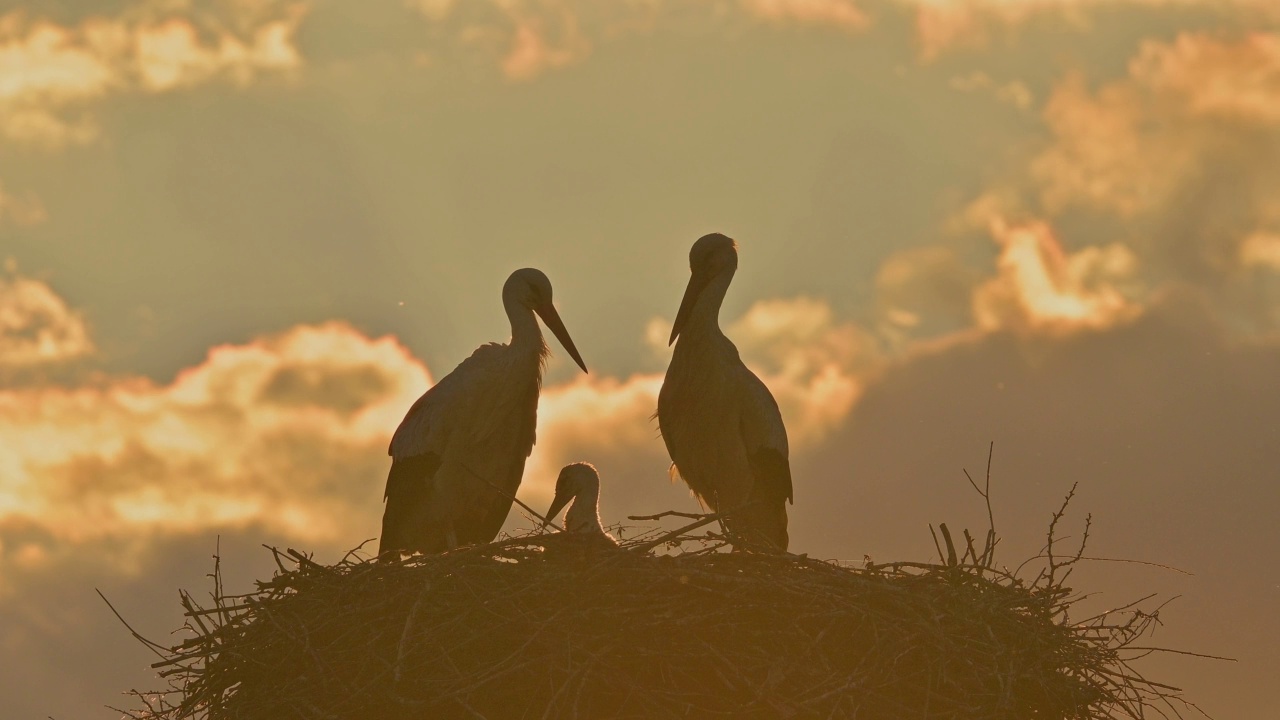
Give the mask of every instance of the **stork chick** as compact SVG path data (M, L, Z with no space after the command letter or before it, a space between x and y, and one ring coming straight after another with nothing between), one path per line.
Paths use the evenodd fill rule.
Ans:
M603 547L618 547L617 541L603 529L599 515L600 478L595 467L589 463L580 462L565 466L558 475L555 496L545 518L548 524L568 504L564 522L565 530L561 535Z

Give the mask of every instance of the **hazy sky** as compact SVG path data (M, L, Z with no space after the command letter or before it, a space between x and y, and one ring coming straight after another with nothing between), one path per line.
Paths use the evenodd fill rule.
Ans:
M1163 656L1138 665L1221 718L1280 717L1272 676L1280 662L1280 584L1274 576L1280 506L1280 5L1273 0L254 0L0 0L0 665L0 696L15 717L110 718L123 690L158 686L149 662L92 591L100 587L141 630L159 639L181 624L176 588L205 589L218 536L234 588L271 572L263 542L303 548L330 562L378 531L388 438L413 399L482 343L508 337L499 288L510 270L532 264L551 277L559 310L592 372L583 377L556 345L522 497L544 507L560 464L591 459L602 469L604 519L696 506L683 486L670 484L652 415L693 240L715 230L738 239L741 263L721 323L780 401L794 446L793 550L831 558L930 559L929 522L985 529L985 510L960 471L981 471L994 440L995 513L1006 563L1037 553L1051 512L1076 481L1071 533L1092 513L1093 554L1174 565L1194 575L1099 561L1072 577L1102 605L1120 605L1153 591L1171 598L1157 644L1239 658L1236 664Z

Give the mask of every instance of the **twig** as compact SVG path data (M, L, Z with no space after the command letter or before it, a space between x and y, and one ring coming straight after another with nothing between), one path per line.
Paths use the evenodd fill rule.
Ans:
M540 513L533 509L511 493L498 486L468 466L468 471L491 487L495 492L512 501L531 514L540 521L543 527L549 526L562 531L562 527Z
M718 513L702 516L700 520L662 535L656 539L637 545L626 548L627 552L633 552L637 554L645 554L650 550L691 531L721 519L723 515Z
M655 515L639 516L627 516L627 519L637 521L655 521L667 517L679 517L696 520L706 518L706 514L691 513L678 511L666 511Z
M160 658L166 659L166 653L169 649L162 646L149 640L140 634L129 625L100 590L95 587L95 591L99 596L108 606L120 622L127 628L134 638L141 642Z

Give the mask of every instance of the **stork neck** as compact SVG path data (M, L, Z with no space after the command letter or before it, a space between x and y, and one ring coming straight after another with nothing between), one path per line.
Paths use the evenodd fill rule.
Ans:
M541 330L536 317L532 309L521 303L504 300L504 306L510 322L511 328L512 347L538 352L542 351L545 347Z
M734 269L728 269L713 277L699 295L691 312L687 327L682 331L682 335L696 336L717 335L722 334L718 322L719 313L726 294L734 275Z
M565 529L570 532L590 532L603 533L598 509L599 487L586 487L578 492L565 516Z

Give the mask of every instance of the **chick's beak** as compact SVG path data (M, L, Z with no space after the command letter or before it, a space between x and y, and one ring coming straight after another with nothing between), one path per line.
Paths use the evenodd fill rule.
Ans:
M546 527L549 523L555 519L573 497L569 492L558 490L547 513L542 527Z

